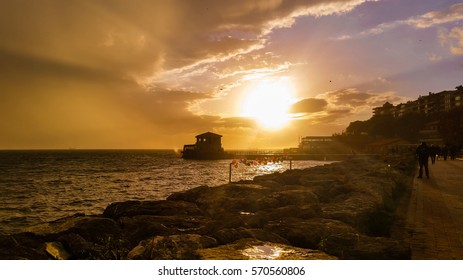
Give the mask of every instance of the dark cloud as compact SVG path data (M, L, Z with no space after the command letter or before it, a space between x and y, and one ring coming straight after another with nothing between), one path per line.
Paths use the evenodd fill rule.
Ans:
M324 110L328 103L325 100L321 99L312 98L308 98L300 101L296 103L291 106L290 113L310 113L319 112L323 110Z
M317 98L322 98L327 101L330 106L334 108L347 108L353 111L361 110L366 107L369 111L373 107L379 106L387 102L393 103L399 101L403 101L404 99L398 96L393 92L377 92L371 93L362 91L356 88L347 88L318 95Z
M347 109L338 109L340 110L333 109L335 110L331 110L327 111L323 114L317 116L313 116L312 121L316 123L323 124L330 124L350 116L352 114L351 110Z

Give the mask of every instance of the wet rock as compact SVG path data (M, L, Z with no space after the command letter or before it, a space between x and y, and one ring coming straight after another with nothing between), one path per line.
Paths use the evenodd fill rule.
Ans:
M75 233L70 233L64 234L58 237L57 241L61 242L71 256L70 259L104 259L104 247L102 246L86 240L81 236Z
M272 190L278 190L282 188L284 182L280 182L265 178L265 179L259 181L259 180L254 179L254 181L253 182L258 184L265 188Z
M256 184L229 184L212 188L207 188L201 187L199 191L190 190L177 195L173 195L168 199L183 199L197 203L199 207L212 216L217 221L234 221L242 213L252 213L268 211L287 206L300 206L308 209L307 205L314 205L318 204L318 197L310 190L304 189L302 186L292 185L281 186L277 189L272 189ZM240 222L235 222L233 227L240 226ZM191 193L192 197L187 196Z
M210 233L225 229L230 229L234 228L247 227L246 221L241 214L242 213L249 213L244 211L239 213L233 212L221 211L216 213L216 214L207 225L207 233Z
M279 235L260 229L237 228L233 229L220 230L212 234L211 233L211 237L215 238L219 244L223 244L232 243L240 239L250 238L262 241L266 241L275 243L288 244L290 243Z
M365 236L354 228L338 220L324 219L317 219L305 220L291 219L287 221L271 222L265 229L276 233L284 237L294 246L321 250L342 259L374 259L378 260L387 259L409 259L411 256L408 248L396 240L390 238Z
M307 220L295 218L290 218L288 219L282 219L269 222L264 228L264 230L277 234L288 240L291 245L304 248L319 249L321 245L327 237L342 233L350 233L357 234L358 232L350 226L338 220L316 218Z
M268 213L269 218L267 220L269 221L277 219L295 217L293 218L309 219L313 218L320 217L322 213L322 209L318 203L317 204L299 205L290 205L273 209L271 209Z
M71 258L71 254L67 252L61 242L55 242L57 241L53 242L46 242L45 245L45 251L51 255L54 259L59 260L66 260Z
M134 245L138 244L142 240L159 235L174 235L178 234L201 233L206 232L207 227L210 222L207 218L200 216L161 216L139 215L141 216L123 217L118 220L123 230L123 234L130 243Z
M323 251L333 255L337 256L341 259L364 260L403 260L411 258L411 252L409 247L405 246L398 241L390 238L378 237L371 237L360 234L344 233L340 233L340 234L328 236L323 243Z
M322 217L328 219L332 219L341 221L354 227L364 232L366 226L369 221L371 216L374 211L378 208L379 202L375 202L371 200L371 197L363 195L355 195L350 197L346 197L343 201L329 203L322 206Z
M139 245L132 249L127 256L128 259L159 260L179 260L198 259L199 257L197 250L200 249L217 246L217 241L211 237L194 234L186 234L182 235L158 236L151 239L141 241Z
M166 200L181 201L185 201L189 202L194 203L198 200L201 195L208 192L208 191L212 188L205 185L201 186L186 190L187 191L177 192L172 194L167 197Z
M83 237L85 240L96 243L103 243L106 236L117 236L120 234L121 230L118 223L114 220L98 216L73 215L75 216L68 217L47 223L32 228L33 232L40 236L52 241L58 238L59 236L70 233L75 233Z
M201 249L197 251L199 258L205 260L332 260L337 258L321 251L301 248L290 246L286 244L262 241L250 238L245 238L229 244L207 249Z
M277 208L290 205L307 205L316 204L319 202L316 194L309 190L303 189L295 189L289 190L276 191L268 195L263 198L258 200L259 208L262 209Z
M5 235L0 235L0 259L5 260L44 260L49 259L49 257L44 250L45 242L43 238L33 233L19 233L21 234Z
M198 208L196 204L185 201L162 200L160 201L134 201L118 202L110 204L103 212L103 216L109 218L116 219L124 216L129 217L141 215L166 216L185 215L199 216L204 213Z
M224 212L232 213L249 212L254 212L259 209L259 205L257 201L264 196L268 194L268 189L256 184L229 184L213 188L209 188L207 191L200 194L195 202L200 208L205 210L210 216L217 216Z

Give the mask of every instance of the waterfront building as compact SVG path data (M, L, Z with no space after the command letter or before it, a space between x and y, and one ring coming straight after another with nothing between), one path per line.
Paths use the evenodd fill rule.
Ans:
M448 112L456 108L463 107L463 86L458 86L454 91L444 91L437 93L428 93L428 95L420 96L415 101L409 101L405 103L401 103L395 106L388 102L379 107L373 108L373 116L390 116L397 118L409 113L422 113L426 115L445 112Z

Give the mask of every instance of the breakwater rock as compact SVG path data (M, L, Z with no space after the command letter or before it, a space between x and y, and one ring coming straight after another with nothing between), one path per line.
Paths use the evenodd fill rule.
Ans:
M390 236L391 225L396 221L395 208L399 196L410 186L414 164L413 159L403 158L353 158L344 161L302 170L293 170L255 177L252 181L237 182L213 187L201 186L170 195L165 201L135 201L115 202L108 206L101 215L91 215L78 214L34 227L29 232L0 236L0 259L410 259L410 251L407 245Z

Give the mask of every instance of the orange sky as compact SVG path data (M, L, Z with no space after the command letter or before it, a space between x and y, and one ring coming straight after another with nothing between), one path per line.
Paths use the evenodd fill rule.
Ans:
M182 149L183 144L193 143L197 134L210 131L224 135L223 146L228 149L296 147L300 136L340 133L352 121L369 119L373 107L389 102L397 104L428 93L451 89L463 83L463 4L458 1L398 0L370 1L364 0L284 1L280 0L238 1L205 0L201 1L122 1L78 1L40 0L34 1L0 1L0 149L66 149L70 147L85 149L150 148Z

